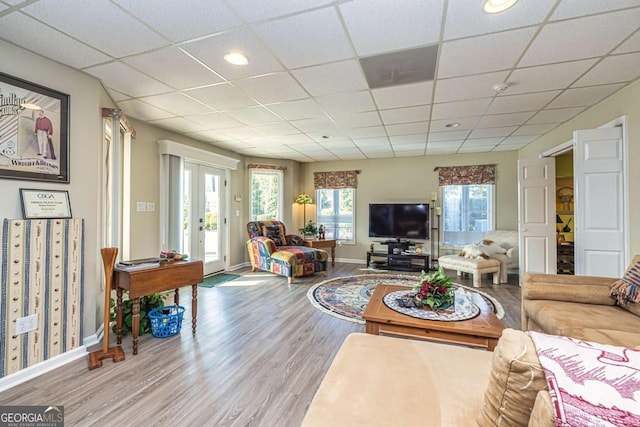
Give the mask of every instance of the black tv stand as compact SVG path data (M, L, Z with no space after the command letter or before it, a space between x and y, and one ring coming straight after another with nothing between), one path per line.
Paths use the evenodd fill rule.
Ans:
M416 245L416 243L408 240L397 239L380 242L383 245L387 245L388 249L386 253L373 251L367 252L367 266L372 266L379 269L397 270L404 271L429 271L429 255L425 254L409 253L409 248ZM376 260L372 260L372 257L379 258Z

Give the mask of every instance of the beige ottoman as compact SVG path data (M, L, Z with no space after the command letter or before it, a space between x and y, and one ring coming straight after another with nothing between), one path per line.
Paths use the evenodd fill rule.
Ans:
M481 283L481 274L493 273L493 284L499 284L500 262L495 259L487 259L481 258L475 259L462 257L457 255L446 255L438 258L438 265L446 269L456 270L459 277L464 273L468 273L473 275L473 287L480 287Z

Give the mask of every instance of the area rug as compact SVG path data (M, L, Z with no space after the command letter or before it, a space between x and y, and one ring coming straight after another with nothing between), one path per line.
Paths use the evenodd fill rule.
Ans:
M205 278L203 282L198 285L201 287L212 288L221 284L235 279L241 276L236 274L235 274L219 273L221 274L216 274Z
M356 323L365 324L362 315L376 286L380 284L407 286L409 288L415 285L420 278L416 276L381 274L362 274L364 275L348 276L326 280L311 287L307 293L308 299L316 308L333 316ZM468 291L480 294L499 319L505 316L504 309L496 299L479 290L462 285L455 284Z

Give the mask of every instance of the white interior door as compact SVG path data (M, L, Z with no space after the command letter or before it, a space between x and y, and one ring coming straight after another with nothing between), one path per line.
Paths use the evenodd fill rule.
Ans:
M575 274L580 275L591 275L613 277L621 277L624 273L627 263L625 249L625 241L624 148L621 126L575 131L574 135L575 215Z
M519 242L520 254L519 265L521 278L524 272L547 273L552 274L556 273L557 263L555 228L555 160L551 158L540 158L542 159L518 160L519 206Z
M185 162L184 190L185 200L184 218L185 222L184 235L184 247L189 249L191 257L203 260L204 264L204 274L206 275L225 270L226 254L226 202L227 198L226 191L225 171L208 166Z

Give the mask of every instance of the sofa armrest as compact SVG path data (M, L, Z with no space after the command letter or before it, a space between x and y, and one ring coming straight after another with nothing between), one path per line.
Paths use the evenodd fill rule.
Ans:
M593 276L580 276L526 273L523 279L522 290L522 299L537 300L547 300L562 301L588 304L611 305L615 305L615 299L610 296L610 285L619 279L613 278Z
M258 250L259 256L266 257L270 257L272 253L276 251L276 246L272 239L264 236L259 236L251 238L247 243L247 246Z

